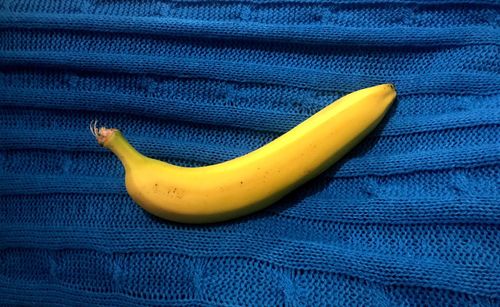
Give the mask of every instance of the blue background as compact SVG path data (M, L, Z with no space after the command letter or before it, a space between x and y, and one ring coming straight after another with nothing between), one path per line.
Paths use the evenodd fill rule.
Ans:
M108 0L64 1L21 0L0 2L0 304L80 305L164 305L280 306L398 306L402 305L449 306L500 306L500 196L499 192L500 148L500 4L496 1L313 1L244 0L240 1L129 1ZM114 155L99 147L87 128L92 119L121 130L142 153L180 165L197 166L223 161L244 154L270 141L336 99L358 89L392 81L398 89L398 100L382 125L339 164L269 208L246 218L211 226L190 226L161 221L143 212L125 193L123 168Z

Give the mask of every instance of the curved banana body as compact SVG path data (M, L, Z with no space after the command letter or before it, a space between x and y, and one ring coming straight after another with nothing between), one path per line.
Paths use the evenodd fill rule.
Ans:
M343 156L366 136L380 122L396 96L395 88L390 84L384 84L357 91L343 97L326 107L275 140L247 154L228 161L208 166L191 168L177 166L143 156L132 147L118 130L104 128L92 129L100 144L114 152L124 165L126 172L126 187L129 194L136 203L152 214L168 220L186 223L204 223L219 222L246 215L259 210L273 203L295 188L322 172Z

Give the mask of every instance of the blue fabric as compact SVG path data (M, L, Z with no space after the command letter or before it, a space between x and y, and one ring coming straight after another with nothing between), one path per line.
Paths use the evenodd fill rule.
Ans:
M74 1L21 0L0 2L0 304L5 305L131 305L312 306L500 306L500 4L496 1L394 1L360 0L353 1L275 0L209 1L96 0ZM92 120L120 129L142 153L180 165L206 165L238 156L265 144L341 96L358 89L392 81L398 89L398 100L382 125L340 163L266 210L239 220L208 226L179 225L154 218L135 205L125 192L123 167L113 154L99 147L87 127Z

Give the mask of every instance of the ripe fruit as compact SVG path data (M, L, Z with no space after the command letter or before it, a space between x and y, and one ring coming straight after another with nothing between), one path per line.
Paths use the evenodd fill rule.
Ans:
M124 165L126 172L126 188L133 200L150 213L162 218L183 223L204 223L219 222L246 215L264 208L281 198L289 192L322 172L342 157L365 137L380 122L396 96L395 87L390 84L384 84L357 91L343 97L326 107L275 140L247 154L225 162L201 167L182 167L146 157L135 150L117 129L90 127L100 144L114 152Z

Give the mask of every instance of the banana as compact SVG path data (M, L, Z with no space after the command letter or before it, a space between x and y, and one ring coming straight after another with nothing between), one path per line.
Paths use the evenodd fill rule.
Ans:
M163 219L184 223L209 223L225 221L255 212L275 202L291 191L319 174L341 158L367 135L383 118L396 96L396 92L393 84L383 84L354 92L343 97L319 111L286 133L267 144L245 155L217 164L200 167L181 167L144 156L132 147L118 129L92 126L91 130L100 145L111 150L121 161L126 171L125 179L127 192L135 202L148 212Z

